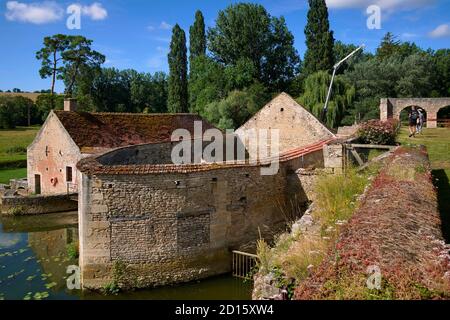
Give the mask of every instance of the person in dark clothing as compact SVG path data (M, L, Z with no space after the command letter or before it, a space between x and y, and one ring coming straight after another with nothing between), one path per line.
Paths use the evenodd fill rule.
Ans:
M417 111L416 107L412 107L408 115L409 127L410 134L409 137L414 137L416 133L419 115Z

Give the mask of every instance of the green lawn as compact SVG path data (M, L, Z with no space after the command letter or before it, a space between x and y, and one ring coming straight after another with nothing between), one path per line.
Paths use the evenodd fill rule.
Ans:
M21 147L26 149L28 145L32 142L38 131L40 127L35 126L31 127L19 127L15 129L11 130L0 130L0 164L3 162L18 160L26 160L26 153L8 153L8 149L14 148Z
M443 224L443 230L444 236L448 244L450 241L450 158L450 128L424 129L423 134L416 135L416 138L408 138L409 133L407 128L402 128L398 141L403 144L417 144L424 145L427 147L435 181L435 185L438 191L439 208Z
M10 179L26 178L26 151L18 152L11 152L12 149L19 149L21 148L26 149L27 147L33 140L40 128L41 127L19 127L13 130L0 130L0 183L9 183Z
M0 170L0 184L9 184L10 179L15 179L26 178L27 174L27 169L25 168L20 168L18 169L6 169Z

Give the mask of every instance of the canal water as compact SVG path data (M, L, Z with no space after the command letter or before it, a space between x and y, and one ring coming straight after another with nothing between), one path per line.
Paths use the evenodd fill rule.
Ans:
M67 277L71 275L66 273L68 266L79 264L77 259L72 257L70 253L78 241L77 212L28 217L7 217L0 218L0 300L30 300L59 299L66 300L89 299L132 299L175 300L218 300L225 299L236 300L240 299L247 300L251 298L252 285L227 275L181 285L154 289L136 291L107 296L97 293L68 290L67 285Z

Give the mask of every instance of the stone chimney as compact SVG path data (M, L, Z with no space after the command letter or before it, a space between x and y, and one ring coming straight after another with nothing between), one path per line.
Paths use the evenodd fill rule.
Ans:
M72 98L66 98L64 101L64 111L70 111L74 112L77 111L77 100Z

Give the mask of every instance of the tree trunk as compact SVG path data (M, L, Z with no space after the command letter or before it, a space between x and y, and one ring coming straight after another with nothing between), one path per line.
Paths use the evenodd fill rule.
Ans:
M57 66L56 49L55 49L53 53L54 60L53 63L54 63L53 68L52 82L51 89L51 109L55 109L54 96L54 90L56 78Z

